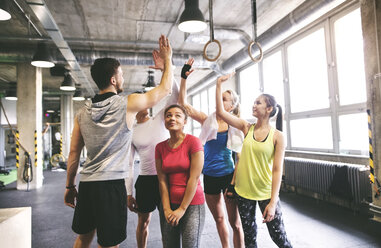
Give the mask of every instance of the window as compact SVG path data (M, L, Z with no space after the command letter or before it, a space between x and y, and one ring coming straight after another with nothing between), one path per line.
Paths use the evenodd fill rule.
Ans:
M241 71L239 74L240 89L241 105L241 117L247 119L253 119L252 112L252 107L255 100L260 94L259 75L258 64L254 64Z
M209 114L208 101L208 94L207 90L205 90L201 92L201 108L197 109L199 110L207 115Z
M299 112L325 108L329 108L329 98L328 83L327 64L325 42L324 29L320 27L320 29L293 43L287 49L288 56L289 76L290 94L291 112Z
M280 104L284 109L285 105L284 102L283 69L281 52L279 51L263 59L263 76L264 88L264 92L270 94L274 96L278 104Z
M216 111L216 107L215 104L216 106L215 93L216 89L215 88L217 87L213 86L208 89L208 93L209 105L208 103L209 109L209 114L210 114Z
M362 39L362 31L360 19L360 10L357 9L334 22L335 46L336 54L337 72L340 100L340 105L344 105L365 102L366 100L366 87L364 67L363 42Z
M341 115L339 118L340 128L340 153L349 153L354 150L358 151L364 155L368 154L369 150L368 128L367 115L366 113L360 113L356 114Z
M316 117L318 118L299 119L290 121L291 134L292 138L292 147L302 147L312 149L318 149L327 151L333 149L331 117Z

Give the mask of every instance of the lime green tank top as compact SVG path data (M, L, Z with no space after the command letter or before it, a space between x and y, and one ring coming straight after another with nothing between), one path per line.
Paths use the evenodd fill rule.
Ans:
M244 198L252 200L265 200L271 198L272 182L272 170L274 155L274 144L273 139L275 130L272 126L268 135L264 142L256 141L253 134L255 123L250 128L244 140L240 158L236 169L235 188L238 195Z

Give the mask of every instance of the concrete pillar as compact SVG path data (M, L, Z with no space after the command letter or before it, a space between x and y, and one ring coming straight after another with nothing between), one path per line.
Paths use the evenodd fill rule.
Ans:
M374 168L374 176L381 182L381 91L381 82L380 78L381 68L381 7L379 0L361 0L361 9L362 27L364 46L365 70L367 85L368 109L370 110L371 114L373 156ZM375 209L374 214L374 219L381 222L381 197L376 197L374 196L376 192L372 184L373 194L373 203L371 204L371 208Z
M18 64L17 71L17 94L18 98L17 103L17 128L19 131L19 137L21 144L27 151L31 155L33 179L28 185L23 178L23 174L26 156L24 154L25 150L20 146L20 166L17 173L17 189L21 190L41 188L43 181L43 162L42 139L42 79L41 68L34 67L28 63L21 64ZM35 157L35 133L36 131L37 153L37 157Z
M63 141L62 147L63 151L62 152L64 157L67 159L70 151L70 146L71 134L73 127L74 114L73 110L73 106L72 95L61 95L61 127L62 143Z
M4 154L5 148L5 132L3 127L0 127L0 167L3 166L5 167L5 161L6 163Z

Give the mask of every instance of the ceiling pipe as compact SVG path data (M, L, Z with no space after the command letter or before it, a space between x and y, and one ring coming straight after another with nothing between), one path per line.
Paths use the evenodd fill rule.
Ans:
M314 21L336 7L346 1L344 0L315 0L313 1L305 1L298 7L258 37L258 41L262 46L263 50L265 51L283 40ZM222 74L228 73L247 63L251 60L248 54L248 48L244 47L217 67L221 71L213 71L199 81L192 87L188 91L188 95L192 95L206 87L215 83L215 79ZM258 54L258 48L252 50L254 54Z
M151 53L129 52L118 52L100 51L78 50L73 50L73 54L80 65L92 65L96 58L107 57L111 57L117 59L122 65L126 65L149 66L154 65ZM30 48L24 48L22 52L16 49L11 49L7 48L1 49L0 47L0 62L7 62L12 63L23 62L31 60L34 53L34 49ZM202 55L198 53L193 54L187 53L174 53L172 57L173 64L176 66L183 66L186 61L191 57L195 58L195 67L200 68L212 68L216 64L205 60ZM66 64L66 61L58 51L52 51L52 55L56 58L55 60L57 64Z

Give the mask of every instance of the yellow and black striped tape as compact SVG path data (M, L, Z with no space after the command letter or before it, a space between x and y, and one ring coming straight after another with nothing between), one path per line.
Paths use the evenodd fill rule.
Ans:
M35 154L35 167L37 167L37 130L35 130L34 135L34 140Z
M374 171L373 154L372 139L371 122L371 118L370 111L368 108L367 112L368 116L368 127L369 145L369 159L370 171L370 175L369 177L372 184L374 183Z
M61 134L60 141L60 153L62 156L63 152L63 139Z
M16 167L19 168L19 141L18 143L19 137L19 132L20 131L16 130Z

